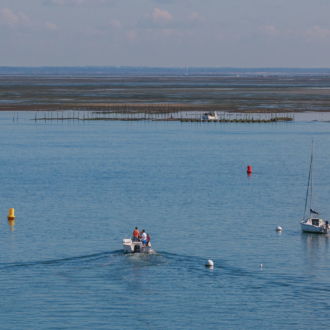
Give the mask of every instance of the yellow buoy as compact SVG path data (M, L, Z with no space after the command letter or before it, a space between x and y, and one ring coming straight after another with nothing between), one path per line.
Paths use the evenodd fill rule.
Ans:
M9 219L7 220L14 220L15 218L14 213L14 209L12 208L9 209L9 214L7 218Z

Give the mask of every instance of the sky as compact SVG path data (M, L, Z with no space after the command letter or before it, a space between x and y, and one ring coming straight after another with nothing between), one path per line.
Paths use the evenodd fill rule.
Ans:
M277 67L330 68L330 0L140 0L0 0L0 66L139 66L164 67Z

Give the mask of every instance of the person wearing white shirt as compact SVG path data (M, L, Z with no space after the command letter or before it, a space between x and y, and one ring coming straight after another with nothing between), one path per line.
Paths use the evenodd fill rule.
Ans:
M142 236L141 237L142 239L142 243L145 247L147 244L147 233L146 235L145 230L142 230Z

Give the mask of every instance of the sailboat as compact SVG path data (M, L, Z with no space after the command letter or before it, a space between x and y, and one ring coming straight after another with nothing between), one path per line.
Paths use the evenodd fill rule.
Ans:
M329 232L330 228L329 222L327 221L324 222L320 217L321 213L316 211L312 208L313 194L313 161L314 147L314 143L312 140L312 151L310 168L308 182L306 197L305 203L305 207L304 211L303 220L301 223L301 227L302 231L306 232L315 233L326 234ZM306 211L307 204L309 191L309 187L311 188L310 199L310 217L307 219L305 219Z

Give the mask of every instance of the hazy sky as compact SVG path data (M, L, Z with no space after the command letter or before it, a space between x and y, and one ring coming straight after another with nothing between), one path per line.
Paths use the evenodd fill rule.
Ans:
M152 66L241 67L330 67L330 0L140 0L0 0L0 66L82 66L86 65L117 66Z

